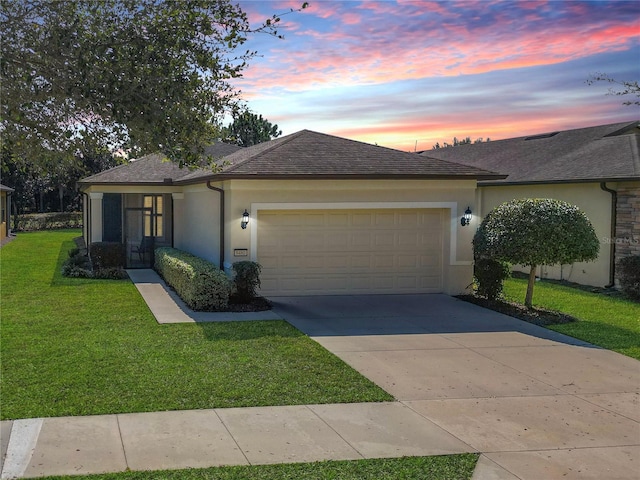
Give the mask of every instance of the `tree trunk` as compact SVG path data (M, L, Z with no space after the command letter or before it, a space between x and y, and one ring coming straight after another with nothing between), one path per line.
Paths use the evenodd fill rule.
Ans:
M535 282L537 265L532 265L530 270L527 289L525 301L525 306L531 309L532 305L533 290Z

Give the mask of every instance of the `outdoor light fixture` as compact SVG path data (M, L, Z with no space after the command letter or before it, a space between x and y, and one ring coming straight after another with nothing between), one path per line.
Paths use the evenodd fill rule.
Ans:
M241 227L242 229L246 229L247 225L249 222L249 214L246 208L242 216Z
M461 217L461 224L462 226L466 226L470 224L472 217L472 212L468 206L464 213L463 217Z

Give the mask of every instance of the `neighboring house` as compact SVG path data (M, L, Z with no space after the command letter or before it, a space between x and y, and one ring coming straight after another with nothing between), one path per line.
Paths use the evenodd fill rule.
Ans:
M149 244L174 246L214 262L230 272L233 261L256 260L262 265L262 295L446 292L453 295L464 291L472 281L472 257L471 240L478 222L463 228L459 219L468 206L474 209L477 180L500 180L503 176L489 171L305 130L231 153L219 149L237 148L217 143L209 153L220 158L218 171L181 169L154 154L82 180L79 187L84 194L85 238L88 242L113 241L127 244L128 267L150 266ZM242 222L244 212L248 214L248 224Z
M11 231L10 226L11 194L14 190L11 188L4 185L0 184L0 241L4 240L5 238L9 236Z
M476 204L483 217L497 205L516 198L554 198L577 205L591 220L601 244L599 258L594 262L541 268L541 277L570 280L584 285L611 286L614 282L616 260L627 255L640 255L640 130L638 121L633 121L510 139L424 151L422 155L508 174L507 179L490 179L479 182Z

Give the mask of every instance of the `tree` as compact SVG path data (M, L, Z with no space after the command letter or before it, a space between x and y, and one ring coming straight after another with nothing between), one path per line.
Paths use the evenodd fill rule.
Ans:
M503 204L495 208L485 217L473 239L474 254L476 258L489 258L530 267L529 279L525 302L526 306L531 307L536 270L539 265L567 264L582 261L589 261L597 258L599 250L599 242L592 225L584 213L575 206L555 199L518 199Z
M135 155L160 151L179 164L197 164L204 147L219 136L216 119L237 103L239 94L230 82L241 75L255 51L237 52L251 34L264 33L281 37L275 30L281 16L275 15L255 28L251 27L245 12L229 0L56 0L2 0L0 16L1 55L0 59L1 89L0 114L2 139L11 143L11 154L34 158L50 156L54 152L74 152L74 141L87 136L99 139L102 146L129 152Z
M634 95L638 98L634 100L623 101L623 105L640 105L640 85L638 81L619 81L612 78L605 73L598 73L591 74L586 82L589 86L597 82L605 82L618 85L621 89L614 90L614 88L609 88L608 95L624 96L627 95Z
M434 150L445 148L469 144L476 144L483 143L484 141L482 137L476 139L472 141L470 137L468 136L460 141L457 137L454 137L451 144L444 142L441 146L438 141L432 148ZM486 138L486 142L490 142L490 138Z
M244 110L236 116L231 124L227 127L223 128L222 135L222 140L229 143L234 143L242 147L246 147L268 141L281 135L282 131L278 130L278 125L272 124L266 119L247 110Z

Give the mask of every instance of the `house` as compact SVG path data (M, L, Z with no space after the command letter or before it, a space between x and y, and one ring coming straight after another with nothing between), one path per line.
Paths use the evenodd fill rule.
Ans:
M127 245L129 267L150 267L149 244L174 246L216 263L229 273L233 262L250 259L262 264L262 295L443 292L453 294L463 292L472 281L472 238L476 227L462 226L459 219L468 206L474 208L478 180L497 180L505 177L494 172L305 130L244 149L217 144L208 153L220 158L217 169L184 170L154 154L82 180L79 186L84 195L85 238L87 243L105 241L121 242Z
M4 185L0 184L0 241L1 241L8 237L11 231L10 226L11 195L14 189Z
M475 205L482 218L497 205L516 198L555 198L578 206L591 220L601 244L599 258L594 262L549 267L543 266L539 272L542 277L567 280L587 285L613 286L615 276L615 262L622 257L640 254L640 127L638 121L633 121L522 137L427 151L421 155L508 174L505 179L488 179L479 181Z

